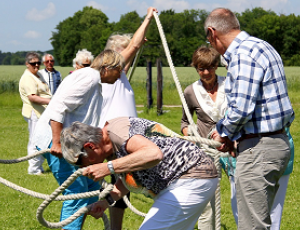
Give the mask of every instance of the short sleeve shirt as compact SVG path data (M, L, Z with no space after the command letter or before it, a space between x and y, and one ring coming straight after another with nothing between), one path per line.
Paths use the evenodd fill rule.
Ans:
M22 113L23 117L30 118L33 109L38 118L42 114L45 109L47 105L42 105L34 103L31 102L28 98L29 95L35 95L39 96L43 98L49 98L53 97L48 86L42 77L38 77L34 75L28 70L26 69L21 77L19 84L19 88L20 96L23 102Z
M142 135L157 145L163 153L163 160L153 167L148 169L137 171L131 173L136 183L146 189L144 190L149 192L145 195L157 194L169 185L173 180L180 178L200 178L205 179L217 177L217 172L213 162L209 156L208 156L193 143L176 137L169 137L164 134L163 128L159 127L161 124L141 118L133 118L123 117L108 121L108 127L107 125L108 134L113 144L117 158L123 157L129 154L126 150L126 146L128 139L135 135Z

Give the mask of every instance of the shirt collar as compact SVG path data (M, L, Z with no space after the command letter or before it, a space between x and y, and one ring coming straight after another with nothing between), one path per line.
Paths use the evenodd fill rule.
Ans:
M48 73L49 72L51 71L49 71L45 68L44 70ZM52 72L56 72L55 71L54 67Z
M244 31L241 31L235 38L231 43L227 49L224 55L223 55L224 57L228 64L229 62L230 64L232 54L234 54L234 53L237 48L244 40L249 39L247 38L251 36L250 35Z

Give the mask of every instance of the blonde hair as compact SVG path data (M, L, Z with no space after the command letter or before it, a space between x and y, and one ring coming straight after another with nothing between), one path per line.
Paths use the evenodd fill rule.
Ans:
M122 34L124 35L117 34L113 34L108 38L105 49L110 49L119 52L119 53L128 46L131 40L132 36L131 34Z
M94 60L90 67L95 69L99 71L101 73L104 69L105 68L112 69L116 69L116 68L120 70L124 69L125 65L124 59L122 55L115 51L110 49L108 49L103 51L94 59Z

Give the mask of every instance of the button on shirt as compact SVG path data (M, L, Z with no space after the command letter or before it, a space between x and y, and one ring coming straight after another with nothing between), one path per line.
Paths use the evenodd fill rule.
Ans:
M217 123L217 130L223 137L226 136L232 141L240 138L243 134L256 133L265 133L277 131L291 124L294 119L294 112L290 100L288 96L286 80L282 61L280 56L272 46L266 42L257 38L252 37L245 32L240 32L228 48L224 57L229 64L228 67L227 78L225 84L225 92L227 96L228 106L228 112L226 117Z

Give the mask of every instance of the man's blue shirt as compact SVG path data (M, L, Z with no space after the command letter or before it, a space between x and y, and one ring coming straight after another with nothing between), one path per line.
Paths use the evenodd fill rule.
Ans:
M228 103L228 111L226 117L217 123L217 131L223 136L228 136L230 140L238 140L243 134L256 133L266 133L280 130L291 124L294 119L294 112L290 100L288 96L286 80L282 61L280 56L272 46L266 42L257 38L249 36L246 32L240 32L228 48L224 56L229 65L225 85L225 91Z

